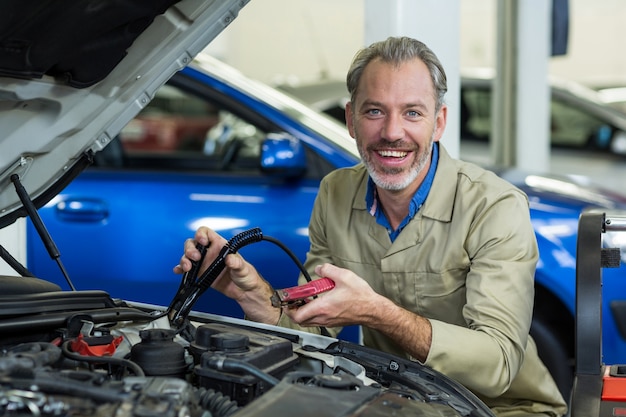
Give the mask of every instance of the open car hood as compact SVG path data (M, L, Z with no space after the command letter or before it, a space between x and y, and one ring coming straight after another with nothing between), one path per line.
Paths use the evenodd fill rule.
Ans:
M90 163L94 154L104 148L137 113L148 104L155 92L177 71L185 66L234 19L249 0L72 0L60 2L53 0L24 1L10 0L3 3L0 15L0 219L0 229L27 214L16 190L20 186L38 208L45 204Z

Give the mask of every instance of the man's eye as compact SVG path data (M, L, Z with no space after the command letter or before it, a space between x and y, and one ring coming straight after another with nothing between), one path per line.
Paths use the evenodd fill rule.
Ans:
M379 109L369 109L367 112L367 114L375 116L380 115L381 113Z
M419 116L419 113L417 111L411 110L406 112L409 117L415 117Z

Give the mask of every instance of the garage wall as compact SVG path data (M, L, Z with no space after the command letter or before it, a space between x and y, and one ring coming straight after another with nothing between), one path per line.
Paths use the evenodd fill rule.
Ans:
M212 43L207 50L214 55L253 77L268 83L291 81L308 81L326 78L344 78L353 55L363 43L363 23L364 19L363 0L317 0L313 1L293 0L251 0L231 26Z
M364 0L318 0L314 1L296 0L252 0L232 25L208 50L252 77L270 83L287 79L309 81L325 77L343 79L352 56L363 44ZM626 84L626 49L621 45L626 21L626 0L570 0L570 33L568 55L551 59L550 72L554 75L593 85ZM496 0L461 0L461 66L495 66Z

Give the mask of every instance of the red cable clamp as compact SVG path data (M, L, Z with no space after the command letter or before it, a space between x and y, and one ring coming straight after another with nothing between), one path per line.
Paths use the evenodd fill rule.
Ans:
M112 356L115 352L117 348L123 340L123 336L115 337L110 336L107 338L100 338L101 340L97 338L86 338L80 333L78 337L71 342L71 347L72 351L83 356L95 356L99 357L104 356Z
M313 297L319 294L330 290L335 287L335 283L329 278L324 277L319 279L314 280L303 285L274 291L274 293L271 297L271 302L274 307L288 306L293 307L301 306L307 302Z

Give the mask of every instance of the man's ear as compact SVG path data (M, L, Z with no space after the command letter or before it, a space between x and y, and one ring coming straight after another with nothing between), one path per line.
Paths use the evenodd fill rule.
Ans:
M448 107L444 103L436 115L435 120L435 134L433 140L435 142L439 141L443 134L447 123L447 113Z
M345 110L345 115L346 125L348 129L349 133L351 137L355 138L354 130L352 101L350 101L346 103Z

